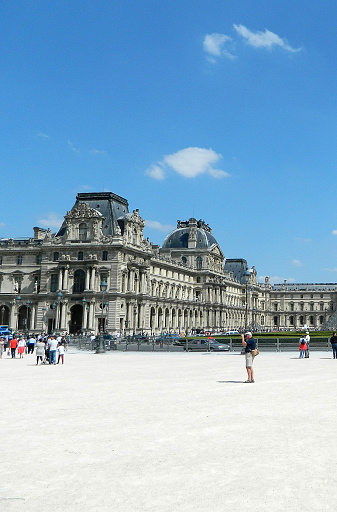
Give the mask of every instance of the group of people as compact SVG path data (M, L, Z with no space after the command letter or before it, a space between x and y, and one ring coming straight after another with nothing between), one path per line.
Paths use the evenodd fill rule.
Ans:
M299 358L309 358L310 337L309 331L306 331L306 333L305 337L301 337L299 341Z
M19 358L23 358L24 354L36 354L36 365L41 364L57 364L61 363L64 364L64 357L67 346L67 339L61 336L56 337L52 335L48 336L39 335L27 337L21 336L13 337L10 341L4 337L0 338L0 358L7 349L7 355L10 355L14 359L16 358L16 354L18 354Z

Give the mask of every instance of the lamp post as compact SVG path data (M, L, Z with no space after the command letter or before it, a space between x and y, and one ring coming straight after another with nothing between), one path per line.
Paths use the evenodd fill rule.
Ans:
M5 306L2 306L1 309L1 323L3 326L4 320L4 318Z
M26 335L27 335L29 328L28 328L29 312L29 308L31 303L28 299L26 302Z
M137 306L135 303L133 307L134 317L134 325L133 334L135 337L136 331L135 333L136 329L136 320L137 310Z
M42 319L43 324L42 322L43 331L45 332L46 330L46 316L45 318L46 312L45 314L46 310L46 307L42 307L43 321Z
M17 328L19 331L19 308L18 310L21 301L21 297L18 295L15 299L16 304L17 308Z
M87 327L86 322L86 304L87 302L84 296L82 299L83 312L82 319L82 333L84 330L84 335Z
M107 283L103 280L100 285L100 289L102 294L102 298L101 309L102 307L100 322L99 328L98 345L96 349L96 353L105 353L105 348L103 334L102 335L103 319L104 299L104 295L107 289Z
M60 290L57 294L57 307L58 305L57 312L57 324L56 329L57 327L60 331L61 329L61 311L63 295L61 291Z

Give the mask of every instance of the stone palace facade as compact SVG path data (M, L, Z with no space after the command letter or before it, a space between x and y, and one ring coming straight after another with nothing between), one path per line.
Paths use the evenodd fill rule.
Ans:
M138 333L157 334L163 332L188 333L200 330L222 330L247 328L267 330L271 329L322 328L335 317L337 284L282 284L271 286L268 276L263 283L257 283L255 267L249 268L245 259L225 259L220 247L209 226L203 221L192 218L187 221L178 221L176 229L166 237L161 248L142 236L145 223L136 209L129 213L127 200L111 192L105 193L78 193L74 207L65 215L61 228L54 235L49 229L35 228L32 238L0 238L0 322L15 330L71 332L97 332L101 330L114 334L129 334Z

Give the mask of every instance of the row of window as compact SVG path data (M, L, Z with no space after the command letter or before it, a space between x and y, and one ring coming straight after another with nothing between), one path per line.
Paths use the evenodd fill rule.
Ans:
M79 269L74 272L73 293L81 293L85 290L86 278L86 274L83 269ZM51 274L50 287L50 292L57 292L59 288L59 274ZM107 282L108 278L108 274L103 272L100 276L100 282Z
M299 325L304 325L306 321L306 320L304 316L300 316L299 319ZM315 325L314 316L310 316L309 319L309 324L310 326L314 326ZM294 320L294 316L290 316L289 319L289 325L294 326L295 324ZM278 318L276 315L273 319L274 326L277 326L278 324ZM319 320L319 324L322 325L324 321L324 317L322 316L320 316L318 320Z
M79 251L77 255L77 259L82 262L84 258L84 254L83 251ZM102 254L102 261L108 261L108 251L103 251ZM17 265L22 265L23 263L23 256L18 254L17 259ZM39 254L36 257L36 264L40 265L42 262L42 256L43 255ZM55 262L59 260L59 256L60 256L59 252L54 252L53 255L53 261ZM0 256L0 265L4 264L3 263L3 256Z

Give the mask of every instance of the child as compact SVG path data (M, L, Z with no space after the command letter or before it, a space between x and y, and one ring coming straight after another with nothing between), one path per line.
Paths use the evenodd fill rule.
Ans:
M57 349L59 354L58 356L58 360L57 364L59 364L61 358L62 361L62 364L64 364L64 355L65 351L64 346L62 342L60 342Z

